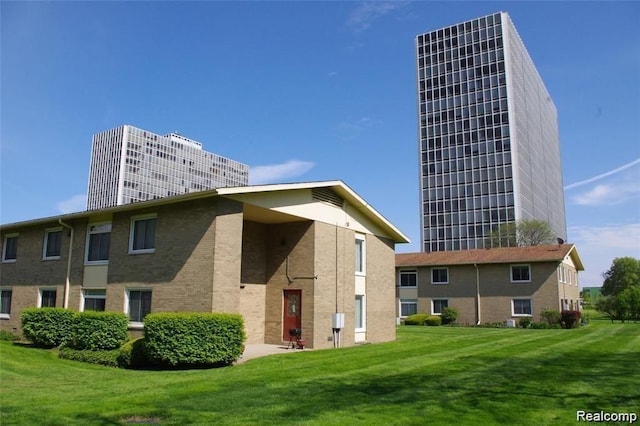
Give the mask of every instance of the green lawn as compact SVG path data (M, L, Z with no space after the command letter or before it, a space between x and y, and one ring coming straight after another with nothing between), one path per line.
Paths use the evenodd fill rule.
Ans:
M1 424L49 425L188 424L214 424L261 425L265 424L404 425L576 424L576 410L640 413L640 324L611 324L605 321L592 321L591 325L575 330L482 329L437 327L400 327L397 342L336 350L304 351L252 360L240 365L221 369L161 372L120 370L58 359L54 352L2 342L0 364Z

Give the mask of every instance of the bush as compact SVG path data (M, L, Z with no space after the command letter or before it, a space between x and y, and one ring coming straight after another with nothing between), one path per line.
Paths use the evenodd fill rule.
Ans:
M20 337L10 332L4 330L0 330L0 341L16 341L20 339Z
M506 328L506 326L505 322L501 321L497 321L499 322L487 322L482 325L478 326L480 327L485 328Z
M446 307L442 309L441 316L441 320L442 324L449 324L455 322L457 318L458 314L458 310L454 308L448 307Z
M581 314L581 325L584 326L588 325L590 321L590 318L589 313L583 311Z
M542 310L540 315L541 317L541 321L545 322L550 325L556 324L560 324L561 322L561 315L560 311L549 309L545 309L543 310Z
M440 316L439 316L431 315L433 316L428 316L425 321L425 325L430 326L440 326L442 322L442 320Z
M519 322L519 326L522 328L527 328L530 326L531 322L531 318L527 317L522 317L524 318L520 318Z
M107 366L112 367L118 367L118 356L120 352L119 350L77 350L66 347L61 349L58 354L59 358Z
M425 325L425 322L429 315L427 314L414 314L405 318L405 322L404 320L405 325Z
M65 344L67 347L78 350L115 350L120 348L127 339L128 335L128 319L124 313L114 312L106 312L89 311L85 312L76 313L73 319L71 327L71 337Z
M212 313L153 313L145 316L144 343L146 355L150 361L159 365L184 368L189 367L209 367L225 365L229 365L238 359L242 354L242 349L245 338L244 325L242 317L236 314Z
M27 308L22 311L21 320L24 337L37 346L46 347L53 347L60 346L71 334L71 329L74 313L66 309L58 308Z
M118 366L122 368L140 368L146 366L148 363L145 353L144 342L144 338L139 338L127 342L120 348L118 357L117 358Z
M535 329L558 329L562 328L560 323L550 324L547 322L533 322L530 324L530 328Z
M580 311L572 310L564 310L561 314L561 323L563 328L570 329L579 327L581 314Z

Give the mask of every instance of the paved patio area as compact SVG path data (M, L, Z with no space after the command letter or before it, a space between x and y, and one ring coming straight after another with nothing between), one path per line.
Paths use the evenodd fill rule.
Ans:
M296 352L302 350L296 349L288 349L286 345L258 344L248 344L245 346L245 350L242 356L237 362L239 364L248 361L248 360L269 355L291 353ZM302 349L306 351L310 349Z

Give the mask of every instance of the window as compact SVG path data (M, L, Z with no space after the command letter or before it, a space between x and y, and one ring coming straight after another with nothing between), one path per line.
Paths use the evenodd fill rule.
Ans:
M56 307L56 299L57 293L56 289L40 289L38 307Z
M530 299L512 299L512 316L532 316L532 305Z
M432 278L431 283L434 284L447 284L448 282L448 269L446 268L432 268Z
M18 234L11 234L5 236L2 259L3 262L16 262L17 256Z
M154 214L153 216L136 217L132 218L131 227L129 250L130 253L151 253L155 251L156 227L156 222L157 218Z
M10 289L0 289L0 318L10 319L12 290Z
M365 254L365 239L364 235L357 234L355 242L355 270L356 274L365 274L365 263L366 259Z
M142 323L146 315L151 312L151 304L152 294L151 290L130 290L127 292L128 304L128 314L130 322Z
M95 224L89 225L87 237L87 246L86 261L88 262L101 263L107 263L109 258L110 237L111 229L111 223L103 223L101 224Z
M400 300L400 317L404 317L418 313L417 312L417 300L413 299L414 300L407 299L404 299Z
M448 307L448 300L446 299L433 299L432 302L432 314L435 315L439 315L441 314L443 309L447 307Z
M102 289L84 289L83 292L83 306L82 311L105 311L106 294L106 290Z
M355 327L356 331L363 331L365 328L365 306L364 295L355 295Z
M43 250L43 259L48 260L59 259L61 254L62 228L56 228L54 229L49 229L45 231L44 243Z
M530 266L528 265L511 265L511 282L531 282Z
M417 285L417 271L413 270L409 270L411 271L400 271L399 274L399 286L402 287L416 287Z

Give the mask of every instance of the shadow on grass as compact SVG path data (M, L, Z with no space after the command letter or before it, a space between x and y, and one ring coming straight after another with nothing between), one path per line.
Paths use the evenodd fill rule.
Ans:
M224 385L224 392L188 391L182 399L176 394L162 406L172 413L173 421L177 419L186 423L200 423L203 415L220 425L241 423L258 424L322 422L333 416L344 416L353 420L360 414L380 419L390 417L409 424L431 419L430 424L454 423L481 419L486 423L543 424L540 416L561 415L564 420L573 419L576 410L630 411L640 398L637 382L640 378L636 362L640 353L611 354L604 357L600 352L575 350L533 358L519 357L471 356L424 366L419 364L400 372L386 371L368 374L365 370L333 378L307 380L297 377L295 368L281 373L287 377L267 383L257 383L250 388L245 381Z

